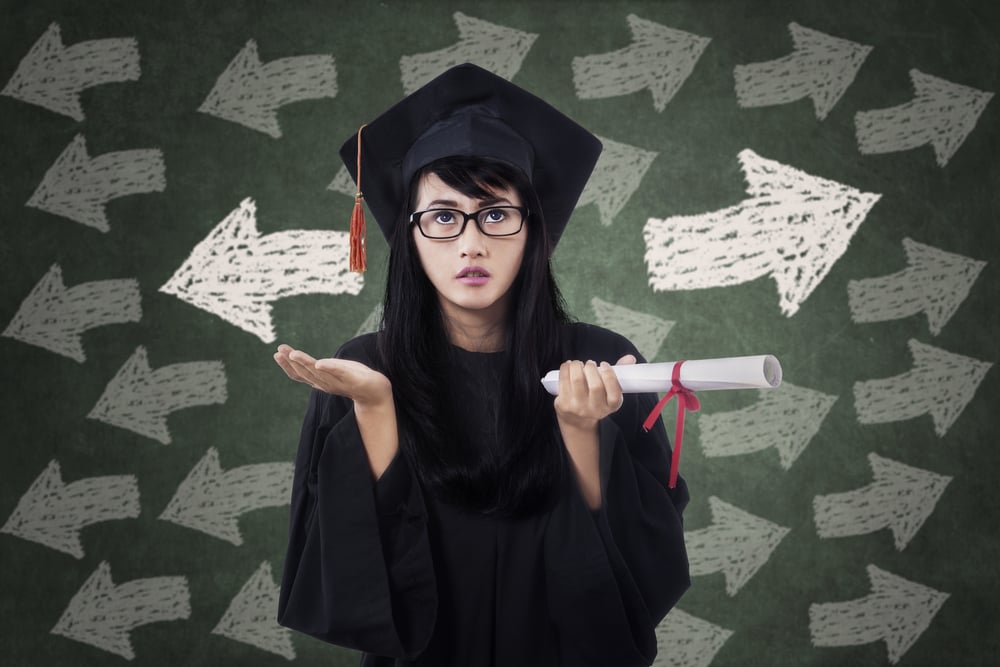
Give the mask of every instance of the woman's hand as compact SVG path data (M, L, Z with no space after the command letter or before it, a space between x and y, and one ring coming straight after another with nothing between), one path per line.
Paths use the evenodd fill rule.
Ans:
M624 399L620 384L612 366L605 361L598 365L593 361L566 361L560 366L559 379L559 392L555 399L554 405L560 425L575 428L593 429L598 421L620 409ZM615 365L630 365L636 363L636 358L629 353L618 360Z
M350 360L330 358L317 360L306 353L283 344L274 355L275 360L289 378L306 384L321 391L349 398L357 404L368 406L382 405L392 400L391 383L384 375L359 362Z

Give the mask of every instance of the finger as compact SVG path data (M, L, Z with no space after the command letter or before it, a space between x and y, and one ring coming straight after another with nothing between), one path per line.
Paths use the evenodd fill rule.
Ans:
M583 367L583 371L587 384L587 390L589 403L593 406L598 406L603 407L607 400L607 394L604 380L595 361L589 360Z
M279 352L274 354L273 356L276 362L290 379L300 382L304 382L303 378L295 371L286 357Z
M622 386L615 374L615 367L605 361L601 363L601 377L604 381L604 387L608 394L608 407L613 412L618 412L625 403L625 395L622 391Z
M637 363L637 360L635 356L631 354L626 354L617 361L615 365L632 365Z

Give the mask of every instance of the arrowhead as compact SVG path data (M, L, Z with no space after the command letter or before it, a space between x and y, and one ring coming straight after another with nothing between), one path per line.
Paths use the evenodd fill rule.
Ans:
M932 334L937 335L967 296L972 286L987 263L945 251L904 238L903 245L912 273L909 284L918 289L922 304L921 309L925 312Z
M592 203L596 203L600 212L602 224L609 227L614 219L638 188L642 179L658 153L614 141L603 137L599 137L604 146L593 173L579 199L576 208Z
M713 496L708 499L713 520L713 526L709 529L717 538L719 546L724 550L722 571L725 577L727 595L734 596L767 561L778 544L789 531L789 529L746 512Z
M149 405L144 395L152 374L149 364L146 349L140 345L108 384L97 403L88 415L89 418L130 430L157 440L163 444L169 444L171 440L164 415L158 413L155 406Z
M241 124L279 139L281 132L276 115L256 98L254 87L262 80L263 66L259 56L256 40L250 39L219 77L209 94L198 110L203 113Z
M655 629L658 656L670 656L670 663L677 665L708 667L725 642L732 636L733 631L703 620L674 607ZM655 664L661 664L658 660Z
M879 489L878 497L883 499L883 504L893 506L889 517L891 522L889 526L893 534L897 550L903 550L933 511L938 501L952 478L910 466L870 453L868 457L874 476L873 486Z
M80 333L71 323L60 318L67 292L59 264L54 264L24 300L14 317L2 335L26 343L40 347L61 355L69 357L81 363L86 359L81 340Z
M675 322L662 319L653 315L631 310L594 297L591 301L597 325L621 332L634 343L642 356L648 361L656 357L663 342L675 324Z
M913 373L918 376L917 384L922 390L940 398L933 402L930 412L934 422L937 435L943 436L972 399L987 371L991 368L992 363L948 352L912 339L907 342L914 360Z
M110 564L106 561L102 561L97 568L76 593L57 623L50 632L117 654L129 660L134 659L135 655L129 637L130 625L121 623L114 609L118 600L117 592L111 577Z
M684 82L690 75L696 63L711 40L691 33L671 28L630 14L627 18L633 37L634 60L632 64L640 69L640 76L646 79L646 85L652 94L655 110L662 112Z
M949 595L894 575L870 564L867 569L873 592L866 598L867 606L877 613L872 615L882 623L883 638L887 646L890 661L896 663L927 628Z
M811 88L810 96L813 102L817 118L823 121L855 78L858 71L873 47L828 35L793 22L788 25L795 48L801 58L811 65L814 78Z
M47 467L32 484L19 501L17 506L0 531L67 553L78 559L83 558L84 552L80 539L77 522L72 519L67 521L62 511L63 499L66 487L61 477L60 466L56 460L52 460Z
M918 105L928 107L933 113L936 119L931 141L939 166L944 167L972 131L986 106L994 94L954 83L911 69L910 74Z
M817 177L774 161L763 158L746 148L738 155L748 183L747 192L752 198L768 202L770 210L766 214L769 223L767 244L774 257L770 272L778 286L781 311L787 316L793 316L805 300L819 284L846 250L852 237L881 195L862 192L837 182Z
M37 105L70 117L79 123L85 119L84 113L77 94L63 85L61 72L65 51L58 23L52 23L41 37L35 43L20 63L14 75L0 93L28 103Z
M212 632L281 656L289 660L296 658L289 631L279 626L275 621L274 610L278 606L279 588L274 582L270 564L265 560L232 600L227 610Z
M217 450L213 446L195 466L178 488L167 507L158 518L218 537L239 547L243 542L238 523L238 515L230 512L220 485L223 477L223 471L220 464Z
M104 208L105 202L98 194L90 191L89 177L92 167L91 157L87 152L85 140L82 134L78 134L47 171L42 181L29 200L26 205L46 212L76 221L106 233L110 230Z
M256 226L256 207L252 198L246 198L197 245L184 263L158 291L172 294L196 307L214 314L228 322L257 336L266 342L272 342L275 337L271 314L271 305L258 289L255 295L252 285L256 277L247 272L253 256L253 247L261 238Z

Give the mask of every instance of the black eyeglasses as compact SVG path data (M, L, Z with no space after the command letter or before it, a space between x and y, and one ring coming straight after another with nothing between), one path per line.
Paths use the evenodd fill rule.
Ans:
M520 232L529 213L527 207L495 206L485 208L469 213L457 209L437 208L414 212L409 216L410 223L416 225L423 236L433 239L447 239L456 238L462 235L469 220L474 220L480 232L487 236L494 237L512 236Z

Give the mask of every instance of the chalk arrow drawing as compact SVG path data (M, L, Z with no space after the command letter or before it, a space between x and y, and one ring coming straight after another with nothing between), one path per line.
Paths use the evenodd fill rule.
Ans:
M104 560L86 581L72 599L51 633L84 643L131 660L136 657L129 636L131 629L148 624L189 618L191 613L189 589L186 578L182 576L137 579L116 586L112 581L110 565Z
M279 592L279 588L274 582L270 564L265 560L232 600L227 610L214 629L212 633L279 655L289 660L295 659L296 655L289 630L278 625L276 620Z
M94 228L106 233L110 230L105 208L110 200L130 195L164 191L166 187L165 167L162 152L158 149L143 149L112 152L91 158L88 153L83 135L77 135L48 170L26 205Z
M221 222L197 245L184 263L160 289L213 314L270 344L275 340L270 301L301 294L358 294L363 286L363 276L349 271L349 236L348 232L297 230L261 235L256 225L256 204L248 197Z
M592 175L578 201L576 208L591 204L596 204L600 213L603 226L611 226L615 217L627 203L629 199L638 188L642 179L658 153L646 150L600 137L604 147Z
M83 363L86 359L81 338L83 332L93 328L117 323L138 322L142 317L139 283L133 279L110 280L89 282L67 289L63 281L61 267L55 263L25 299L2 335L34 345Z
M326 189L346 195L353 198L357 190L356 185L350 174L345 166L342 166Z
M861 424L883 423L910 419L929 413L932 417L937 435L943 437L974 396L979 385L992 364L949 352L911 339L908 343L914 362L914 369L890 378L855 382L853 389L858 420Z
M665 320L653 315L636 311L604 301L594 296L590 302L595 315L595 323L603 327L615 330L629 338L646 360L655 359L663 342L675 324L674 321Z
M817 496L813 499L814 517L818 534L822 539L866 534L888 528L892 531L897 550L903 550L933 511L951 478L916 468L870 453L868 458L875 480L868 486L849 492Z
M914 100L898 106L884 109L857 112L855 116L855 131L860 152L864 154L876 154L909 150L928 144L932 145L938 166L944 167L970 134L993 94L957 84L911 69L910 74L915 93Z
M691 576L723 573L726 583L726 593L733 597L767 561L778 544L789 531L789 529L750 514L711 495L709 501L713 524L709 527L687 532L685 539L688 551L690 571Z
M651 92L655 109L661 113L690 74L711 39L655 23L631 14L626 17L634 41L627 47L608 53L574 57L572 63L573 79L577 96L581 99L594 99L626 95L647 89Z
M400 58L401 82L407 96L450 67L469 62L484 68L507 80L511 80L519 70L524 59L538 35L491 23L468 16L460 12L454 12L453 17L459 33L459 42L448 48L421 54L405 55Z
M159 518L227 541L237 546L244 542L237 521L242 514L261 508L288 505L293 473L293 464L289 462L254 464L223 471L220 465L218 452L213 446L179 486L170 502Z
M372 333L377 332L380 328L384 309L382 304L377 304L369 315L359 327L355 335L355 337L368 333Z
M813 645L829 647L859 645L882 641L887 645L889 661L896 664L927 628L949 595L907 580L880 569L870 564L867 569L873 592L865 597L846 602L811 604L809 610L811 640Z
M80 560L85 556L79 533L85 526L106 521L139 517L140 503L137 479L132 475L93 477L66 484L62 481L60 465L53 459L21 498L17 506L0 531L64 552Z
M921 312L925 313L932 334L937 335L968 295L971 287L987 263L944 251L904 237L903 245L908 265L906 269L883 277L848 281L849 306L854 323L884 321L908 317Z
M657 658L652 662L653 667L708 667L717 653L734 632L693 616L675 607L669 613L655 629L657 644Z
M735 88L738 104L742 107L755 107L785 104L807 97L812 100L817 118L823 120L850 86L872 47L827 35L793 22L788 25L796 51L786 56L767 62L739 65L734 68Z
M781 310L787 316L792 316L846 250L851 239L880 195L862 192L845 185L817 177L760 156L747 148L738 155L748 183L748 198L736 205L709 214L648 220L644 228L649 284L656 291L684 290L737 285L771 274L777 284Z
M198 111L233 122L276 138L283 136L277 117L278 109L288 104L305 100L336 97L338 90L335 62L332 55L312 55L282 58L263 64L260 59L256 41L251 39L221 74Z
M718 457L742 455L774 447L777 451L782 468L788 470L819 430L837 397L783 382L779 390L758 390L758 402L735 411L701 415L698 420L700 443L705 457Z
M69 117L79 122L86 118L79 99L81 91L104 84L138 80L140 76L140 59L137 41L131 37L85 41L66 48L63 44L59 25L53 22L21 61L14 74L0 93Z
M155 439L164 444L169 444L172 440L165 420L170 413L189 407L224 403L227 398L226 377L222 361L208 361L180 363L162 367L154 371L150 368L146 349L140 345L109 383L88 417L112 425Z

